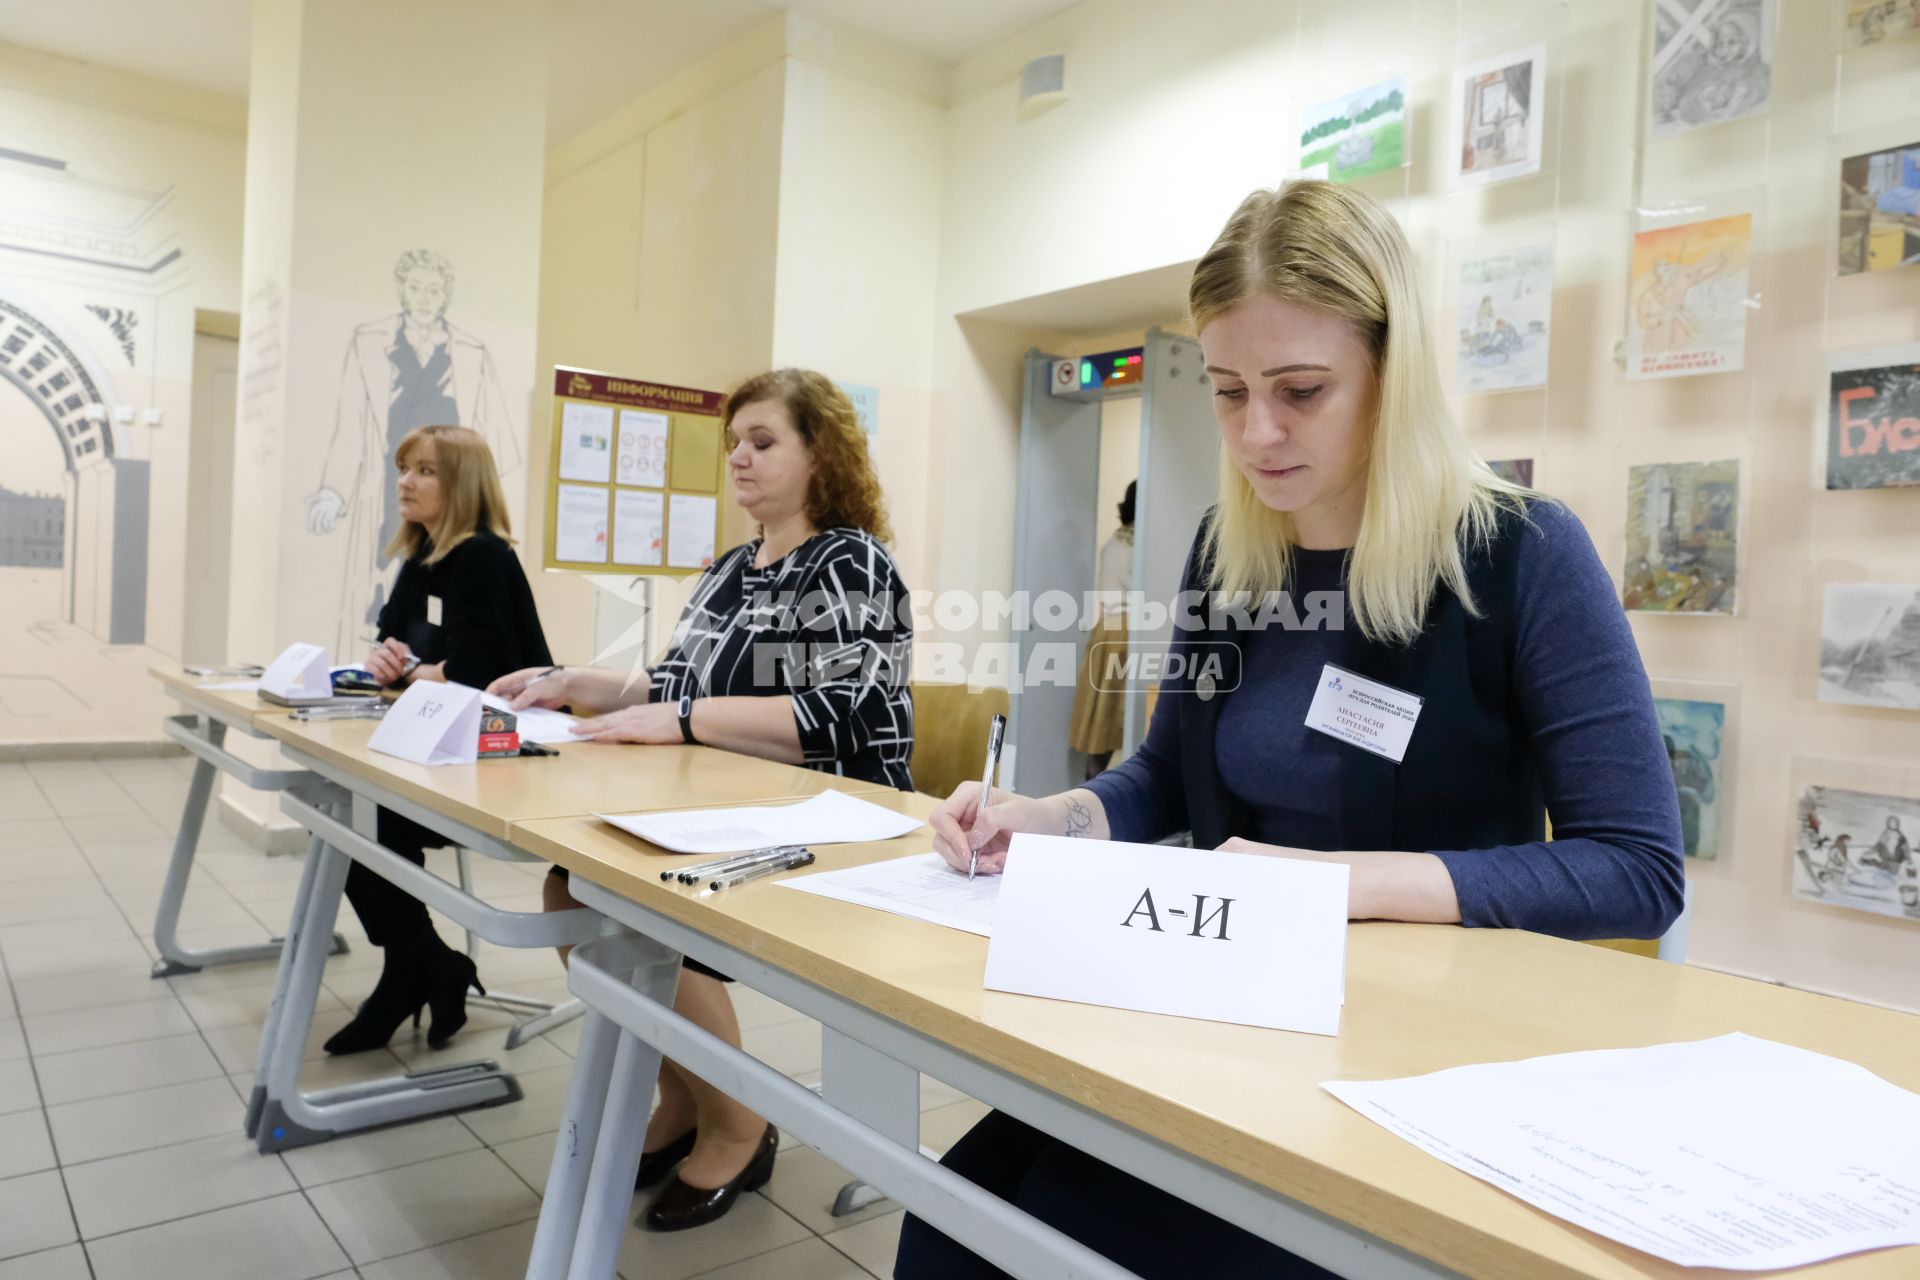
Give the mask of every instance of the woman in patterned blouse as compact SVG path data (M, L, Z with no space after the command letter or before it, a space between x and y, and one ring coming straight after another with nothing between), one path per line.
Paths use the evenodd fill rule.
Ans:
M497 680L489 691L513 699L513 705L597 710L576 731L599 742L699 743L909 790L913 721L908 685L912 633L906 588L884 544L891 536L880 489L852 403L827 377L787 368L752 378L729 396L724 415L735 500L761 525L761 536L730 550L702 574L663 659L638 678L590 668L530 669ZM645 1220L652 1230L677 1230L714 1220L770 1177L778 1135L760 1116L670 1062L659 1079L662 1102L648 1127L637 1186L648 1186L679 1169L654 1200ZM738 1047L739 1029L721 974L687 960L676 992L675 1011ZM546 905L551 911L576 906L557 867L547 880Z

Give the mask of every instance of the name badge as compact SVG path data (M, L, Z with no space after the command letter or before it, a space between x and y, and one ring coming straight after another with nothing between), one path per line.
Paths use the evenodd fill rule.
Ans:
M1307 727L1400 763L1421 710L1423 699L1327 663L1323 670L1305 721Z
M428 595L426 605L426 620L428 624L436 627L442 625L443 609L443 603L441 598L433 595Z

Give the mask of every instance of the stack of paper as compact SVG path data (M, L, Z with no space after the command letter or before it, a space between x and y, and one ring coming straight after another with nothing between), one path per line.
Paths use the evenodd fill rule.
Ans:
M787 844L804 845L880 841L900 836L923 825L920 820L831 790L796 804L627 815L595 815L614 826L671 851L683 854L723 854Z
M1920 1242L1920 1098L1842 1060L1737 1033L1705 1041L1551 1056L1513 1063L1467 1066L1397 1081L1324 1083L1327 1092L1437 1158L1568 1222L1680 1265L1745 1270L1799 1267L1858 1251Z

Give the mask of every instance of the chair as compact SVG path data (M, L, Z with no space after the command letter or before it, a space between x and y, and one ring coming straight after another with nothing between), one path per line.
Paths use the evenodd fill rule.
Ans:
M910 764L917 791L940 798L948 797L963 781L978 780L992 715L1008 713L1010 703L1008 690L999 687L971 688L964 684L937 682L916 682L909 686L914 708L915 742Z
M489 1005L511 1013L530 1014L509 1029L504 1044L505 1050L511 1050L584 1014L586 1006L576 998L559 1004L532 997L494 990L483 995L470 989L468 1003ZM465 892L472 894L471 851L463 846L454 846L459 886ZM465 952L471 958L476 959L479 939L472 929L467 929ZM535 862L542 860L527 855L501 860Z

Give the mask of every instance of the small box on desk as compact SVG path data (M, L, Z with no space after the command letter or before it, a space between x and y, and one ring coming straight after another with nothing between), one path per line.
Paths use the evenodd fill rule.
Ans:
M478 743L479 758L517 756L520 751L520 740L517 730L517 718L512 711L485 706L481 712Z

